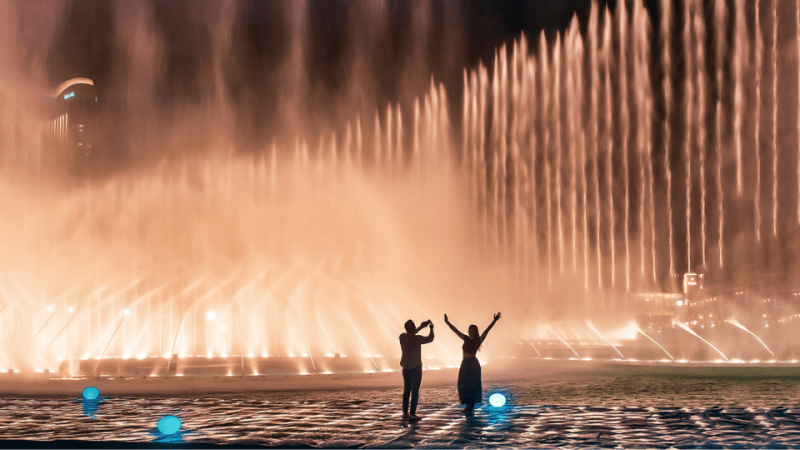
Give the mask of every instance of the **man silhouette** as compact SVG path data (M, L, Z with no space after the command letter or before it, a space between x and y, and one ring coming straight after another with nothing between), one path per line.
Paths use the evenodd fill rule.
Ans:
M430 320L425 321L417 328L413 321L409 319L404 325L406 332L400 335L399 338L402 351L401 364L404 382L403 401L403 418L415 421L421 419L415 414L416 410L421 382L422 374L421 345L432 342L434 338L434 326ZM428 336L420 336L416 334L426 326L429 326L430 331ZM409 395L411 402L409 415Z

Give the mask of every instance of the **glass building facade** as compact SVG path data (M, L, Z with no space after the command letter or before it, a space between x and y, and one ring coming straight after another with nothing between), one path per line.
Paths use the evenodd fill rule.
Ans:
M98 101L97 93L93 81L87 78L76 78L66 81L55 89L51 105L51 119L45 129L45 139L49 148L62 163L79 170L83 167L88 167L97 151L96 147L99 128Z

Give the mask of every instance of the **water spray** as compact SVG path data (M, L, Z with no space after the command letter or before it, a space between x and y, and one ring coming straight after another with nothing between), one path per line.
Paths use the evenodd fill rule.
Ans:
M735 320L731 319L723 321L737 327L743 330L751 335L760 342L769 353L774 357L775 357L774 353L770 350L766 344L755 334L753 332L746 328Z
M670 359L674 361L674 356L673 358L671 354L668 353L666 349L659 344L654 339L647 335L644 331L637 327L637 331L654 343L656 345L667 354L670 358Z
M106 345L100 355L94 369L93 368L92 374L96 374L103 357L106 351L107 350L116 334L121 327L125 320L125 317L123 317L115 329Z
M67 322L60 330L52 339L48 344L48 347L53 344L53 343L68 327L73 320L77 317L77 313L72 313L70 318Z
M676 322L677 325L691 334L695 336L707 344L718 353L727 361L728 361L728 359L722 352L709 342L700 336L692 330L685 324L681 322Z
M179 322L172 345L170 352L170 357L169 355L168 363L165 370L165 378L168 374L168 373L172 358L174 354L174 351L175 347L180 331L183 320L186 314L182 314L180 319Z
M624 355L618 350L616 346L615 346L596 329L591 323L587 321L587 326L593 331L597 334L610 346L619 354L622 359L625 359Z
M308 353L309 357L312 364L312 367L315 373L317 373L317 369L312 355L310 350L309 348Z
M573 347L571 346L562 338L554 331L551 330L552 334L554 335L563 343L575 354L578 359L580 359L580 358L579 354L575 351Z
M524 337L522 338L525 339L528 344L532 347L539 357L541 357L541 355L540 353L532 343L530 340Z

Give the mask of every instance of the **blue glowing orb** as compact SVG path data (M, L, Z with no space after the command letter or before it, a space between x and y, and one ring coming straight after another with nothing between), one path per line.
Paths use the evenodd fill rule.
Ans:
M126 317L131 315L132 311L129 309L127 308L123 310L123 315L126 316Z
M499 393L493 393L489 398L489 403L494 407L501 407L505 405L506 403L506 398L503 394Z
M95 387L88 387L83 390L82 395L84 399L89 400L94 400L98 398L99 394L99 390Z
M171 415L166 415L159 420L157 426L158 430L162 433L166 435L174 434L180 430L181 426L181 422L179 418L175 416Z

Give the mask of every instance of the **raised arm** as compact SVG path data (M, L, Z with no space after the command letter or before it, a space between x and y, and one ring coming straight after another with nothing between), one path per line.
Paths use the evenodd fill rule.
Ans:
M422 329L428 327L432 322L429 320L425 320L427 321L423 321L417 328L417 332L421 331Z
M480 339L482 344L489 332L495 324L501 317L500 311L494 315L494 319L492 322L485 330L481 335Z
M467 336L458 330L455 326L450 323L446 314L445 313L444 318L445 322L453 332L457 335L463 340L464 340L468 337Z
M418 338L418 342L421 344L426 344L432 342L434 339L434 326L430 321L426 321L429 327L429 335L427 336L414 336Z

